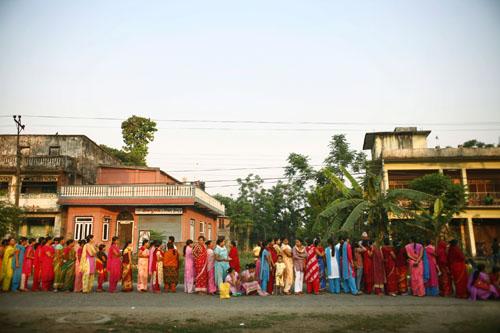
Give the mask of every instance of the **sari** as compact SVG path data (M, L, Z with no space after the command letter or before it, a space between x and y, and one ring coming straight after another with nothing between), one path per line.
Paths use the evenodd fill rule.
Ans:
M168 249L163 255L163 269L164 289L165 291L176 292L176 288L178 281L178 273L179 263L177 250L173 249Z
M373 258L373 253L371 247L367 247L367 251L363 252L363 275L364 289L364 293L369 294L371 294L373 290L374 284L374 278L373 261L372 256Z
M42 248L40 260L41 266L42 291L48 291L52 288L54 279L54 271L53 262L55 250L51 245L44 245Z
M28 280L29 278L32 274L33 266L34 250L32 245L28 245L26 248L25 253L22 269L21 289L25 291L27 290L28 286Z
M434 246L429 244L425 248L424 255L425 253L424 262L424 283L426 291L426 295L433 296L438 296L439 292L438 271L435 250Z
M495 298L495 299L499 298L499 294L495 286L492 283L487 273L481 272L477 272L470 275L467 286L469 291L470 295L469 299L475 301L479 299L481 300L485 300L491 297ZM474 275L477 274L476 280L474 282Z
M220 284L225 282L225 278L227 274L227 270L229 267L229 263L226 261L219 261L216 259L214 267L215 267L215 283L218 289ZM228 252L226 248L225 247L221 247L217 245L214 251L214 254L219 257L223 260L227 260L228 258Z
M63 259L64 249L63 245L59 244L58 244L54 246L55 253L54 251L54 260L53 258L54 266L54 290L59 290L63 288L64 280L62 269Z
M242 281L241 286L246 295L252 295L257 293L257 294L261 296L265 296L267 293L262 291L258 281L257 282L257 277L255 272L251 273L249 269L245 270L241 273L241 277Z
M324 255L317 255L317 257L319 268L320 289L321 290L327 289L326 288L326 275L325 271L326 271L324 256L325 256L325 252L324 248L320 245L318 245L316 249Z
M238 250L236 246L232 246L229 252L229 258L231 258L229 264L229 266L239 273L240 271L240 262L239 257Z
M98 251L96 255L96 271L98 279L98 284L97 291L103 291L103 284L107 279L107 256L104 251Z
M207 292L210 294L216 293L217 289L215 282L215 257L214 252L211 248L207 249L207 277L208 281L207 286Z
M154 250L153 255L154 256L150 256L151 264L150 262L151 270L151 288L153 292L160 293L161 291L161 283L163 280L163 258L162 251L159 247Z
M423 246L418 243L410 243L405 246L408 258L410 271L410 279L412 294L415 296L425 296L425 291L423 275L423 265L422 261L423 251Z
M192 254L193 250L191 246L186 246L185 250L184 259L184 291L189 294L194 292L195 288L194 289L195 271L193 253Z
M139 255L137 267L138 272L137 279L137 291L147 291L148 287L148 283L149 261L149 253L150 255L149 249L142 245L139 250L138 257Z
M398 294L402 295L407 294L408 290L407 280L408 266L406 253L406 249L403 247L398 250L396 256L395 265L396 263L397 279L397 288Z
M306 261L305 274L305 278L307 290L307 293L319 294L319 283L320 285L319 276L319 266L316 254L316 248L313 244L306 247L307 258Z
M108 250L107 263L107 270L109 274L109 285L108 292L115 292L117 287L118 282L121 276L121 262L120 257L121 257L119 248L116 244L112 244Z
M83 288L83 275L81 271L80 264L83 251L83 247L78 245L76 249L75 270L75 271L74 292L81 292Z
M272 295L274 289L275 279L275 269L273 265L270 268L269 283L268 281L267 292ZM270 244L267 249L273 264L275 264L277 261L278 254L277 250L275 246Z
M468 298L467 283L467 274L465 262L465 258L462 252L458 246L450 246L448 253L448 264L450 268L453 283L455 287L455 293L456 297L461 298Z
M378 295L382 294L384 290L384 286L386 282L386 278L384 264L384 259L383 254L379 246L373 246L373 275L374 289L376 294Z
M261 285L261 289L267 292L271 272L270 266L268 258L270 255L266 247L262 252L260 259L261 264L260 267L260 277L259 275Z
M233 273L226 276L225 282L229 283L229 288L232 295L241 295L241 283L239 279L239 275L237 271L233 271Z
M284 290L283 290L286 295L290 292L293 282L294 275L293 268L293 261L292 248L288 245L283 244L281 247L281 251L286 268L286 276Z
M208 284L207 259L207 248L203 245L197 244L193 246L192 252L194 260L195 272L195 292L207 292Z
M15 246L8 245L5 249L4 251L4 255L2 261L1 279L2 281L2 290L5 292L10 290L11 284L12 279L14 271L12 268L12 263L14 262L14 258L13 258L15 250Z
M394 259L395 255L394 248L391 246L387 245L382 247L382 252L384 260L384 265L386 276L386 282L385 289L388 294L393 295L398 292L398 273L396 267L396 260ZM404 263L406 267L406 260ZM406 272L405 274L405 280L406 278Z
M440 240L436 251L437 259L437 263L440 273L441 273L438 278L439 286L439 292L440 296L448 296L452 294L451 285L451 275L450 270L448 264L447 244L444 240Z
M120 289L124 292L130 292L133 290L132 271L132 264L129 255L131 255L132 250L128 247L123 251L122 258L122 263L121 280L122 278L121 284L122 288Z
M63 285L62 289L68 291L74 291L75 275L75 271L76 253L74 247L70 246L65 248L63 252L63 263L61 267L62 274L63 278Z
M350 243L346 240L342 245L342 254L341 259L342 271L341 271L343 283L343 289L345 293L350 293L354 295L358 295L358 291L356 285L354 268L352 254L352 249Z
M40 260L41 256L42 246L43 245L39 244L35 247L34 253L33 264L33 274L32 291L37 291L40 289L41 275L41 264Z
M17 258L16 260L16 255L14 255L12 265L13 273L11 290L16 291L21 287L22 273L23 264L24 260L25 248L24 246L20 244L16 244L15 247L15 253L17 253Z
M88 243L83 246L82 255L80 259L80 269L82 276L82 292L85 293L91 292L93 288L95 271L96 271L96 264L95 260L96 252L95 246L91 243Z

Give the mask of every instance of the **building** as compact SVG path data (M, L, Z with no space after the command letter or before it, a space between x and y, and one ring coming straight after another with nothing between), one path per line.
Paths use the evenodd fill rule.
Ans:
M84 135L20 135L21 167L20 179L16 179L16 171L17 135L0 135L0 200L14 203L17 186L20 185L20 195L19 204L25 211L25 221L20 230L21 235L34 237L50 235L58 236L65 233L63 220L65 220L64 212L58 204L58 193L61 186L73 184L92 184L96 182L97 176L96 171L99 164L120 165L120 161L107 153L94 142Z
M59 203L67 213L65 238L81 239L92 233L98 243L109 244L113 236L118 236L122 244L128 240L132 240L134 248L144 239L148 239L155 233L165 240L169 236L174 236L178 243L203 235L208 239L216 239L218 232L218 217L224 215L225 206L208 194L194 183L185 184L157 168L116 166L100 166L97 171L97 181L95 185L69 185L60 187Z
M371 150L372 160L380 161L383 190L407 187L411 180L429 173L439 172L450 177L454 182L466 186L468 197L468 204L465 211L454 218L453 225L460 235L463 244L472 256L485 256L491 248L492 240L500 236L500 148L427 148L427 138L431 131L420 131L415 128L409 128L397 128L392 132L382 132L366 133L364 140L363 150Z

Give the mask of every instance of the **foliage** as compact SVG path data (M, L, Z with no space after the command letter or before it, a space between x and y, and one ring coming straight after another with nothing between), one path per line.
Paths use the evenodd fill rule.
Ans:
M152 242L155 241L159 241L163 243L166 242L167 238L166 234L163 232L156 231L154 230L150 230L150 236L149 240Z
M121 124L123 138L125 145L122 149L131 155L133 159L142 162L138 165L146 165L146 157L148 153L148 144L154 140L154 134L157 130L155 122L148 118L139 117L134 115L135 116L130 117Z
M0 235L5 236L9 234L14 236L17 232L22 222L22 217L23 211L22 209L8 203L0 201Z
M330 151L324 162L325 162L326 167L330 168L336 176L342 179L343 175L341 168L351 169L355 172L359 172L365 169L366 159L366 154L363 152L358 152L350 148L350 144L348 143L344 134L333 135L329 144Z
M462 146L465 148L490 148L495 147L495 144L487 144L483 142L479 141L475 139L473 139L465 142L464 142ZM496 146L499 147L500 147L500 145Z
M141 165L142 161L136 158L138 157L131 155L131 154L124 151L101 144L100 147L104 150L109 154L120 160L124 165L129 165L133 166L137 165Z

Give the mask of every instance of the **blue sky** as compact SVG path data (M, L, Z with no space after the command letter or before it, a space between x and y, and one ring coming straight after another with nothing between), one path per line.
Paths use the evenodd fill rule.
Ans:
M159 131L150 148L149 164L172 170L282 166L290 151L310 155L313 164L320 164L326 154L329 137L336 133L346 133L354 148L360 149L365 131L391 130L395 126L412 124L432 131L430 145L456 145L470 138L497 143L500 135L500 1L429 0L411 1L82 1L42 1L2 0L0 4L0 115L23 114L27 125L27 133L84 133L99 143L120 147L121 143L120 121L51 119L35 118L26 115L59 115L124 118L134 114L160 119L291 121L296 122L309 121L347 123L342 125L331 125L158 122ZM231 179L246 175L247 171L200 172L172 172L178 178ZM0 133L12 133L14 129L10 119L3 117L0 121ZM236 187L215 188L231 182L214 183L211 192L235 193ZM281 176L281 169L255 170L265 177Z

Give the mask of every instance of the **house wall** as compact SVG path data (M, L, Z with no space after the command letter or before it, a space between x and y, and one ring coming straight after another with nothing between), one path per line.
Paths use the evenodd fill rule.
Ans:
M102 167L97 170L97 184L153 184L157 183L166 184L176 184L176 181L158 169L151 169L151 170L135 168L122 168Z

